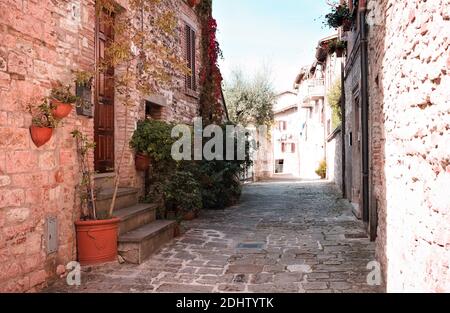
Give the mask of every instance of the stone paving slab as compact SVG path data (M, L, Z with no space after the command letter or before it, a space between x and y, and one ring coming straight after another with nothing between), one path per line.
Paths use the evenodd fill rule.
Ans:
M186 233L165 246L162 250L140 265L111 263L106 265L83 269L81 286L75 287L67 286L63 278L48 288L46 292L262 292L337 292L384 292L383 286L373 287L366 283L368 272L366 265L374 259L374 243L363 237L363 224L352 215L350 205L340 197L334 185L327 182L306 182L290 180L264 182L245 185L240 205L224 210L203 211L197 220L185 222ZM240 243L249 244L261 243L261 247L254 249L237 248Z

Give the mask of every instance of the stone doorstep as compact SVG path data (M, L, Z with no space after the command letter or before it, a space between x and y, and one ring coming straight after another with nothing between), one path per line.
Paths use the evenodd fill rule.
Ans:
M166 243L173 239L176 222L174 221L157 220L119 236L118 245L118 249L119 253L124 259L127 262L135 264L141 264L145 259L158 250Z
M120 218L119 231L119 235L121 235L138 228L146 224L148 224L156 220L156 211L157 205L153 204L136 204L136 205L115 211L113 216Z
M136 205L138 201L137 201L139 189L135 188L119 188L118 190L115 207L115 210L120 210L132 206ZM109 210L109 207L111 203L114 190L113 188L109 188L100 191L96 197L96 202L97 210L101 212L101 211L105 211Z

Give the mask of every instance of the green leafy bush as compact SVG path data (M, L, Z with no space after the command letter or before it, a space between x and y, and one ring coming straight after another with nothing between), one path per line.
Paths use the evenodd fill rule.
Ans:
M174 125L161 121L145 119L137 122L137 129L136 129L130 141L130 147L134 149L137 152L148 154L154 162L158 162L172 160L171 153L172 144L176 141L171 136L171 131Z
M325 179L326 178L327 164L325 160L322 160L319 165L318 169L314 172L323 179Z
M166 182L163 188L163 192L166 209L182 214L193 211L196 212L202 208L202 196L200 183L197 181L192 173L185 171L175 171Z

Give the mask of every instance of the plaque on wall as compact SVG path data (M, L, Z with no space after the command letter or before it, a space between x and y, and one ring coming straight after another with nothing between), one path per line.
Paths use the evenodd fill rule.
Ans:
M77 83L76 90L76 95L80 100L76 108L77 114L82 116L86 116L91 118L93 117L93 113L92 94L91 86L87 85L78 85Z

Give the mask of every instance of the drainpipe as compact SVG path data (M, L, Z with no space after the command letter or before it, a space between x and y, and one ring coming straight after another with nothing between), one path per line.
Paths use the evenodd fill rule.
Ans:
M366 0L360 0L359 3L360 30L361 50L361 112L362 150L362 179L363 213L363 220L365 223L369 223L370 209L370 201L369 197L370 193L369 176L369 112L368 85L368 51L367 34L366 13L367 9L366 4Z

